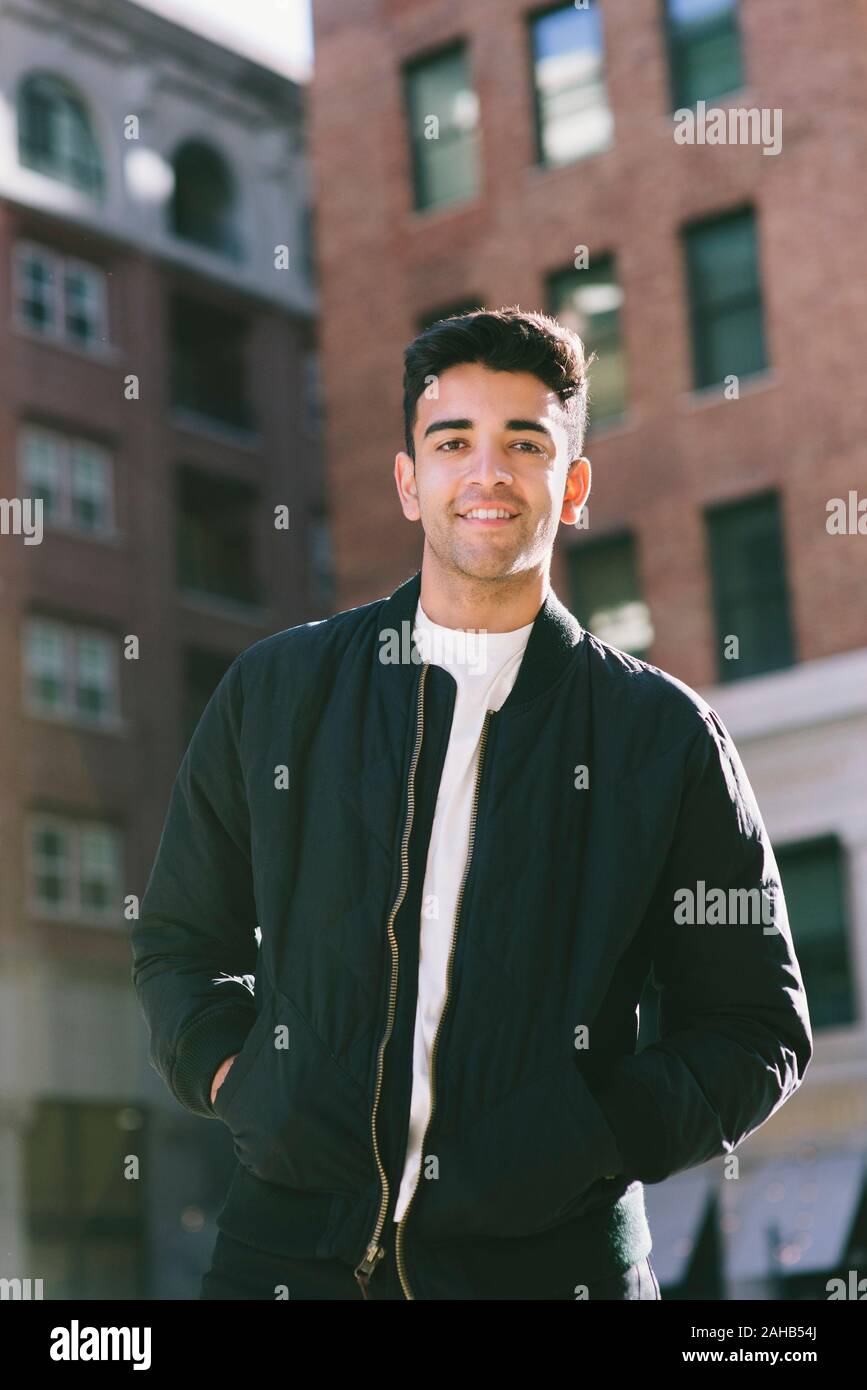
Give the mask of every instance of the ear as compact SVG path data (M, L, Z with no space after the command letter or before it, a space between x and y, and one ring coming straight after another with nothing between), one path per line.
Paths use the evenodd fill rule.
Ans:
M394 476L400 502L404 515L407 519L415 521L420 520L420 510L418 502L414 463L410 455L403 451L396 453L395 461Z
M563 505L560 518L563 523L572 525L576 524L590 491L591 483L591 466L588 458L582 456L572 462L567 477Z

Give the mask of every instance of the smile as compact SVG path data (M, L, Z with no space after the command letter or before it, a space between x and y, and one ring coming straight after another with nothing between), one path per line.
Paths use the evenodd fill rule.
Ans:
M502 509L474 509L466 515L462 515L458 517L470 526L490 527L505 526L516 519L516 515L507 513Z

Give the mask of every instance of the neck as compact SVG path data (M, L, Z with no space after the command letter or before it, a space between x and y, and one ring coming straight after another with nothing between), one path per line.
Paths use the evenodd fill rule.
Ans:
M444 627L461 630L482 630L493 633L514 631L534 621L549 592L550 553L542 565L514 574L489 579L466 575L460 571L444 569L425 542L421 573L420 601L423 609L432 622Z

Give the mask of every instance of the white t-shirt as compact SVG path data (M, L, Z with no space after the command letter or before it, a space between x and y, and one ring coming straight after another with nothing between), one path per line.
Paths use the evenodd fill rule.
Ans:
M413 633L423 659L448 670L458 683L449 742L441 777L427 859L421 911L418 992L413 1055L413 1074L407 1155L393 1219L399 1222L411 1197L421 1165L420 1147L429 1116L431 1100L429 1074L430 1055L445 996L447 967L459 891L469 849L469 834L480 736L487 710L499 710L514 685L533 622L512 631L473 633L443 627L430 620L418 602Z

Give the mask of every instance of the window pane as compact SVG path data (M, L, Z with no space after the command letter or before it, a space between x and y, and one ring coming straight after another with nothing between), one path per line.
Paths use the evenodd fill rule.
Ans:
M546 164L562 164L599 152L613 144L613 118L608 102L604 68L604 51L601 12L595 1L588 8L577 9L572 5L565 6L534 21L532 25L532 45L540 159Z
M41 73L25 80L21 87L18 110L19 138L19 158L22 164L40 171L95 196L101 192L103 182L101 160L89 117L82 101L62 79Z
M625 351L621 336L620 312L623 301L623 293L615 273L613 257L606 255L585 270L571 269L553 275L549 281L549 311L565 326L579 334L589 354L594 351L598 356L589 369L589 427L621 418L626 411L627 393Z
M803 974L813 1028L842 1026L856 1022L854 979L851 955L851 939L844 887L844 860L840 844L835 838L821 840L775 848L796 951Z
M627 536L576 545L569 552L570 578L574 611L583 625L603 641L644 660L654 638L649 610L640 593L633 538Z
M693 343L694 385L699 388L722 382L727 375L747 376L767 367L761 294L758 269L755 222L752 208L688 228L684 232L690 299Z
M244 429L252 429L253 421L247 395L245 343L246 321L243 317L183 294L175 294L171 301L171 396L173 405L216 421Z
M107 529L110 523L109 510L109 468L108 461L104 454L84 441L75 441L71 447L71 509L73 521L80 529L89 530Z
M25 663L29 695L35 705L61 711L67 704L67 679L68 659L66 638L62 628L55 624L32 620L25 627Z
M33 879L32 895L40 905L54 911L69 904L71 887L70 878L70 856L67 832L60 825L37 822L31 829L31 848Z
M102 336L102 302L99 283L95 274L73 268L67 270L64 277L65 291L65 322L67 335L76 341L85 344L90 344Z
M730 681L791 665L795 661L779 502L776 494L709 510L707 517L718 648L718 673L721 681ZM737 637L737 649L729 640ZM733 654L726 657L727 644Z
M673 109L692 106L700 99L708 101L741 88L745 82L740 41L738 6L735 0L666 0L672 99Z
M29 249L21 253L20 266L20 293L19 310L22 317L31 327L49 333L56 323L55 302L55 263L53 258Z
M240 239L235 223L235 197L233 181L228 166L218 151L200 141L189 141L181 147L174 159L175 182L170 209L170 225L174 234L237 259L241 254Z
M460 48L407 69L407 100L409 127L413 156L416 209L429 208L473 197L478 188L478 153L477 140L478 102L470 81L465 51Z
M76 706L79 712L88 716L103 717L114 712L116 701L116 666L114 645L110 639L95 635L78 634L77 641L75 688L76 692Z
M177 571L180 586L202 593L246 603L256 603L260 596L259 569L254 538L255 492L240 483L185 467L178 475Z
M119 839L116 831L109 827L83 827L80 834L80 895L83 912L103 913L116 911L120 914L121 904L119 898Z
M23 457L23 474L27 495L41 499L43 504L43 520L49 522L64 519L65 501L63 482L64 462L60 439L46 432L39 430L27 430L22 439Z

